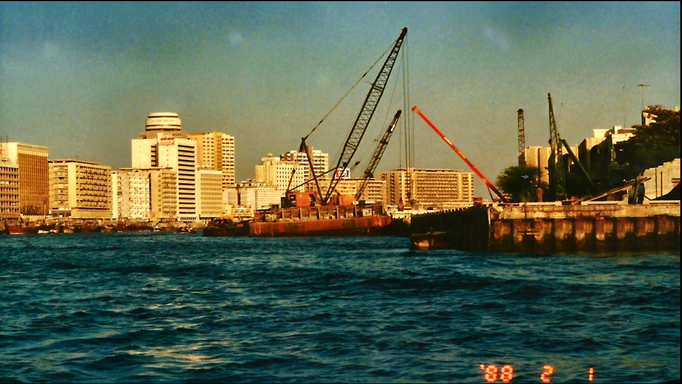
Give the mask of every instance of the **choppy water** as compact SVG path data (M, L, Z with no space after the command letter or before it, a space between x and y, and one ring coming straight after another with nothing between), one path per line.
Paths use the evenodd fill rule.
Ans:
M260 239L246 238L209 238L198 235L165 232L0 236L0 382L429 382L486 383L484 368L488 369L487 382L542 382L541 374L551 382L619 383L680 382L680 254L638 254L601 257L586 255L562 255L539 257L524 255L477 255L454 251L409 251L407 239L392 237Z

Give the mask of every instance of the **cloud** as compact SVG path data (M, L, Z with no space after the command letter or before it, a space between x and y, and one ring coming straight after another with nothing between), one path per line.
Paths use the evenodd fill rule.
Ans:
M228 35L228 40L231 46L234 47L239 47L244 41L244 39L240 32L236 31L231 31Z
M59 52L59 48L58 46L54 44L49 42L45 42L44 45L44 51L45 57L47 60L51 60L56 58L58 56Z
M488 39L491 43L499 48L506 50L510 49L511 45L511 41L505 34L491 26L485 26L483 32L484 37Z

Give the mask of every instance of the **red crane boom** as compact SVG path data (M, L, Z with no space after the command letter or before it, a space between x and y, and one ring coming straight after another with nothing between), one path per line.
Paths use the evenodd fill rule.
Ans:
M411 109L418 114L436 133L439 136L449 145L452 150L456 152L465 163L476 173L479 178L481 178L488 188L492 190L500 198L502 202L507 202L507 200L504 196L474 165L464 156L444 134L425 116L422 112L418 110L417 106L415 106Z

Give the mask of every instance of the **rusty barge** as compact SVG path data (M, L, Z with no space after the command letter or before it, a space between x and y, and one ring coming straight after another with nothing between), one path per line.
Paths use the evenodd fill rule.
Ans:
M620 202L609 202L603 201L577 205L565 205L560 202L542 203L494 204L412 216L409 235L413 249L455 249L478 253L529 253L533 254L634 252L643 251L680 251L680 201L664 201L633 205Z
M312 236L351 236L374 235L384 235L390 232L391 217L382 213L382 209L379 205L364 207L356 205L334 205L332 206L315 206L278 208L260 212L248 226L248 235L252 237L289 237Z

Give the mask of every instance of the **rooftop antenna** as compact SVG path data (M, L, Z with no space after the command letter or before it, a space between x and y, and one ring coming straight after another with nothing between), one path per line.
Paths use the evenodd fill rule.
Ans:
M626 123L626 112L625 93L625 86L622 87L623 99L623 122L623 127L624 129L627 128Z
M639 88L640 86L641 98L641 109L643 112L644 108L644 100L643 93L644 87L647 87L651 85L645 84L638 84Z

